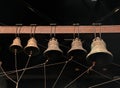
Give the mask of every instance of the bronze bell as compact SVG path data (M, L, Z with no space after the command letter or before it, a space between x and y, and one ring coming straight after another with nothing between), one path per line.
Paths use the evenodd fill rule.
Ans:
M25 53L27 53L28 55L32 54L30 55L34 56L39 54L39 47L37 46L37 42L35 38L33 37L31 37L28 41L28 42L24 49Z
M50 58L56 58L61 57L63 52L62 51L59 47L59 44L56 38L54 38L54 37L50 39L48 43L48 48L44 51L44 55Z
M105 43L101 38L97 37L94 39L93 40L93 41L91 45L91 50L89 54L88 54L86 58L87 58L87 60L91 62L95 61L96 63L96 65L101 66L106 65L111 63L113 59L113 57L112 53L107 50L106 48L106 44Z
M9 47L11 51L15 53L17 50L17 53L23 50L21 49L23 48L21 44L21 41L19 37L16 37L13 41L13 43L9 46L11 47Z
M72 56L76 58L82 58L86 55L87 51L83 48L81 40L78 38L74 38L76 39L73 39L71 46L71 48L67 53L68 56Z

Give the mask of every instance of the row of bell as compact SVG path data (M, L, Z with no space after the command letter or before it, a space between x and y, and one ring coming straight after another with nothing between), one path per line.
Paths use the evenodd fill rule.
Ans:
M103 65L110 64L112 61L113 57L112 53L107 50L105 42L100 38L99 37L95 37L97 38L93 39L93 41L91 45L91 50L87 55L87 51L83 48L81 40L78 38L73 39L71 46L71 48L67 53L68 57L71 57L72 56L76 58L82 58L86 56L86 59L90 62L96 62L97 65ZM59 44L56 38L54 38L54 37L50 39L48 43L48 47L44 52L43 54L47 57L52 58L54 58L62 56L63 52L59 47ZM28 55L32 52L32 56L34 56L38 54L39 54L39 47L38 47L36 39L33 37L31 37L28 41L28 42L24 49L25 53L29 54ZM21 51L23 47L22 47L20 38L18 37L16 37L13 41L13 42L10 46L10 50L11 48L12 52L15 52L16 49L18 53L19 52Z
M36 39L33 37L31 37L28 41L28 42L24 49L25 53L29 55L32 54L30 55L34 56L38 54L39 54L39 47L38 47ZM21 41L19 37L16 37L13 41L13 42L10 46L10 50L15 53L16 52L17 53L21 52L23 49L22 44L21 46ZM17 49L17 52L16 51ZM31 53L31 52L32 52L33 53Z

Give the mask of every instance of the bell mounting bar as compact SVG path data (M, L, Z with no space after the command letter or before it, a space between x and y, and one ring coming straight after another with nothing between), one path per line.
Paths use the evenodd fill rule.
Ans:
M120 33L120 25L102 25L101 27L99 26L78 26L80 31L78 32L83 33L94 33L94 29L96 29L96 33L99 33L100 32L100 28L101 28L101 32L104 33ZM66 33L74 33L74 26L56 26L56 33L61 33L59 34ZM15 34L16 32L16 27L18 26L0 26L0 34ZM36 29L35 34L49 34L51 30L51 26L36 26ZM31 26L21 26L20 34L26 34L31 33Z

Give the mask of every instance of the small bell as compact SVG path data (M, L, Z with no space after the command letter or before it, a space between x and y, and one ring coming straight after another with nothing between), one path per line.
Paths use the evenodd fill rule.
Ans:
M105 43L101 38L97 37L94 39L93 40L93 41L91 45L91 50L89 54L88 54L86 58L87 58L87 60L91 62L95 61L97 63L95 64L101 66L106 65L111 63L113 59L113 57L112 53L107 50L106 48L106 44Z
M13 43L9 46L11 47L9 47L11 51L15 53L17 49L17 52L21 52L23 47L22 47L20 38L18 37L16 37L13 41Z
M75 58L82 58L86 55L87 51L82 47L82 43L80 39L79 38L75 38L75 40L74 38L71 45L71 49L67 52L68 56L73 56Z
M57 58L61 57L63 52L62 51L59 47L59 44L56 38L53 37L53 38L49 40L48 47L44 52L44 55L50 58Z
M25 53L29 54L28 55L32 54L32 56L38 55L39 51L39 47L37 46L37 42L35 38L33 37L32 37L28 40L27 47L26 45L24 49Z

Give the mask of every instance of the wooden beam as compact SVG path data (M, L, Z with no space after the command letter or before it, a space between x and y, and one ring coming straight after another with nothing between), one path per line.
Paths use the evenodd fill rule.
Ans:
M104 25L106 26L101 26L101 32L104 33L120 33L120 25L106 25L108 26ZM95 32L94 29L96 29L96 32L99 33L100 31L100 26L79 26L80 31L78 32L81 33L94 33ZM0 26L0 34L15 34L16 32L16 26ZM56 26L56 33L74 33L74 26ZM51 26L36 26L36 29L35 34L42 34L46 33L49 34L51 30ZM26 34L31 33L31 26L22 26L21 29L20 34ZM76 29L78 28L77 26Z

